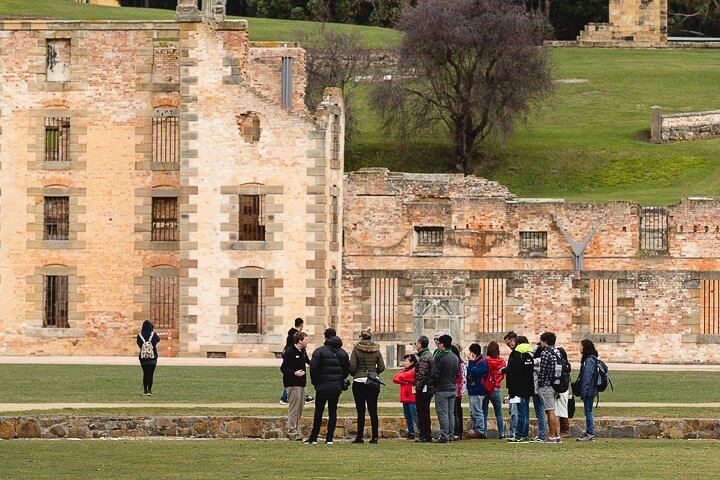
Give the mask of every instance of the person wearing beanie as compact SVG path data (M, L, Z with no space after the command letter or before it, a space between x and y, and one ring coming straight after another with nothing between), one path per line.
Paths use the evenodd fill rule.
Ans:
M379 375L385 370L385 364L378 344L372 341L372 331L368 328L362 330L360 334L360 341L354 346L350 358L350 374L354 377L352 387L357 413L357 434L352 443L364 443L364 431L366 407L369 414L371 423L371 438L369 443L374 444L378 443L379 421L377 410L377 404L380 391Z
M483 415L482 404L486 393L481 379L488 374L488 364L483 361L481 346L475 342L469 346L467 378L467 388L469 396L470 414L473 431L468 436L468 438L482 439L486 439L485 422Z

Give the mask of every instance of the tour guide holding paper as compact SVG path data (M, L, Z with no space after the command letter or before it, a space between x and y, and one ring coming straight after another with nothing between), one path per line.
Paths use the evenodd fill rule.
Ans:
M507 341L508 346L513 349L508 359L507 366L500 372L506 374L508 393L511 398L511 407L516 406L517 410L517 425L511 425L511 433L508 437L508 442L527 442L529 433L529 400L534 392L533 369L533 359L530 353L531 348L526 337L520 336Z

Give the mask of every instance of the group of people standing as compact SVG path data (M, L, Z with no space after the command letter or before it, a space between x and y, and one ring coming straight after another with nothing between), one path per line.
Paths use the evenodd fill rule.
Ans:
M415 345L416 353L403 356L401 371L393 376L393 382L400 385L400 399L407 424L407 437L421 443L434 442L447 443L465 438L486 439L490 404L494 410L499 436L515 443L534 442L561 443L561 437L569 436L568 407L569 392L557 392L553 385L557 380L562 358L568 360L565 351L555 346L556 336L551 332L543 332L537 345L531 346L527 338L508 331L503 340L511 350L507 362L501 357L499 343L492 341L486 347L484 356L480 344L469 345L467 359L462 358L462 348L442 331L433 336L436 348L432 353L428 336L420 336ZM383 357L368 328L364 330L349 356L342 347L343 343L332 327L324 331L325 343L313 352L310 358L306 352L307 334L297 329L292 334L292 345L285 349L281 369L288 396L288 435L291 440L303 440L298 428L306 394L308 364L310 378L316 394L312 431L304 443L317 444L326 404L329 410L325 443L332 444L337 420L337 407L340 395L351 384L357 412L357 435L351 443L364 443L365 414L370 416L371 434L369 443L377 443L379 439L377 406L381 383L379 376L385 369ZM578 381L586 420L586 429L579 441L593 441L594 435L593 400L597 394L596 373L598 354L592 342L586 339L581 342L582 356ZM532 397L539 431L533 440L529 438L529 402ZM464 435L462 398L468 394L472 431ZM503 398L501 387L504 380L507 384L510 422L506 431L502 408ZM433 396L441 433L437 439L432 438L430 408Z

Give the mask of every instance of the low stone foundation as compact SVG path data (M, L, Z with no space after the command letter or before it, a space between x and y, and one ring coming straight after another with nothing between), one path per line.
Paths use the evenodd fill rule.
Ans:
M88 439L97 438L156 438L160 437L205 438L272 439L285 438L287 433L286 417L228 416L160 416L156 417L110 416L48 416L44 417L0 417L0 439L42 438L47 439L70 438ZM702 419L665 419L661 420L604 418L595 420L596 437L652 439L660 438L677 439L720 439L720 420ZM380 437L385 438L405 438L405 420L401 417L380 417ZM355 437L357 430L355 418L338 418L335 439L350 439ZM580 436L584 430L584 418L571 419L571 437ZM310 433L312 418L308 416L302 419L302 433L306 438ZM498 438L493 418L488 425L488 436ZM471 431L469 419L465 420L465 432ZM322 438L326 423L325 419L320 433ZM438 427L435 419L432 428L437 431ZM366 435L370 434L369 424L365 429Z

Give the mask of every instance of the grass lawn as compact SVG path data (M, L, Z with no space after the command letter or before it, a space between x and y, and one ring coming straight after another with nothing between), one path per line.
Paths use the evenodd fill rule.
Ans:
M652 146L643 139L650 133L650 106L661 105L666 113L720 109L720 105L715 86L720 84L720 49L704 50L650 50L578 48L557 48L551 53L556 79L579 79L585 83L561 83L546 105L534 113L526 126L519 126L516 136L503 144L496 144L487 149L492 162L476 170L478 174L505 184L519 197L552 197L586 201L631 200L646 204L671 204L686 196L701 195L720 195L720 184L714 180L720 175L720 139ZM360 134L347 148L347 169L355 169L365 166L382 166L401 171L447 171L452 148L440 133L402 147L382 133L375 112L360 107Z
M6 386L0 392L0 403L42 403L57 402L80 403L142 403L151 407L155 403L215 403L238 402L276 403L282 390L281 377L277 367L195 367L165 366L161 364L156 371L153 397L140 396L141 372L139 366L49 365L3 365L0 369L0 385ZM617 371L611 373L615 391L602 393L602 402L658 402L691 403L720 402L720 389L717 389L717 372L641 372ZM398 386L389 381L394 370L382 374L386 386L382 389L380 402L394 402L398 400ZM341 402L352 402L352 395L349 390L341 395Z
M401 440L383 441L377 446L339 442L331 446L322 444L307 446L299 442L210 440L200 441L173 440L155 441L20 441L0 442L0 479L135 479L139 478L184 479L300 478L304 479L349 478L407 479L420 475L425 478L465 478L477 476L504 479L528 478L637 479L705 476L720 467L717 441L684 441L599 439L590 445L567 441L559 445L526 444L520 445L495 441L421 445Z
M175 20L175 14L174 10L136 8L125 7L121 8L82 4L72 0L45 0L39 1L17 0L0 0L0 18L14 16L48 17L71 20ZM250 41L295 41L298 37L298 32L313 30L318 24L314 22L309 22L261 18L231 17L230 18L247 18L249 25ZM389 29L373 27L334 24L333 28L346 32L354 31L360 34L368 48L386 48L398 42L400 37L397 32Z

